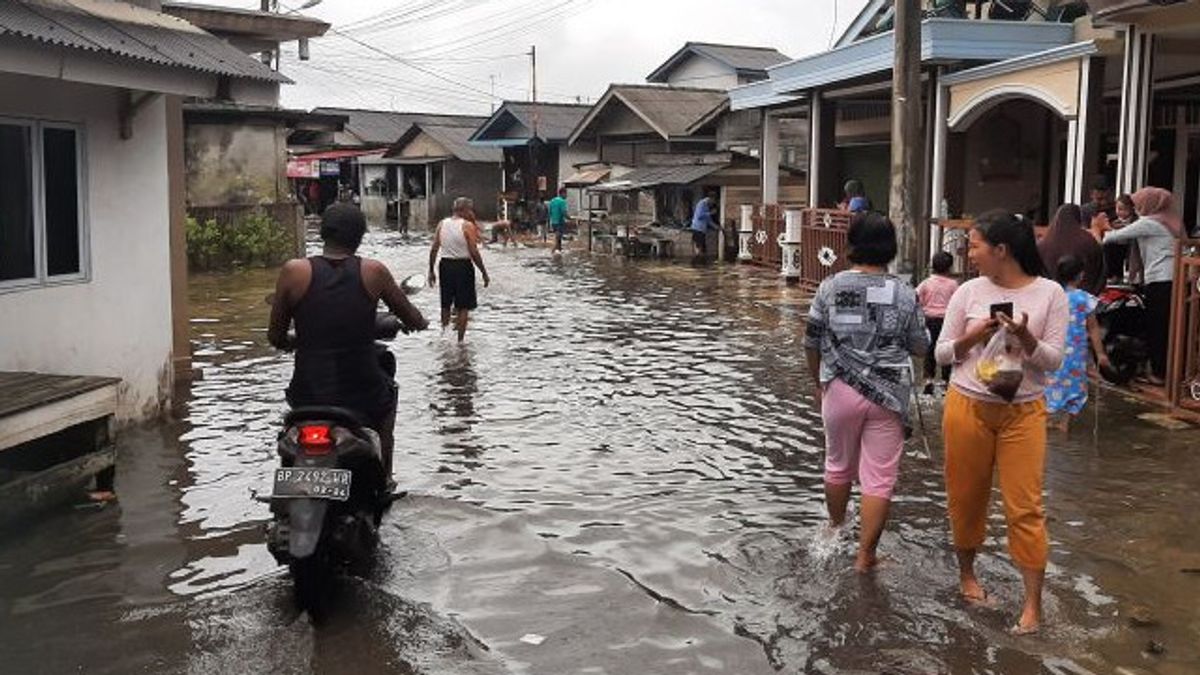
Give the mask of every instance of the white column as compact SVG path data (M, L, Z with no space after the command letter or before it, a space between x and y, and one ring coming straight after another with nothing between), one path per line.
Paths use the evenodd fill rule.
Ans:
M931 192L930 211L938 221L950 217L943 207L945 200L945 191L947 146L949 138L948 116L949 96L948 88L939 82L936 90L935 113L933 133L934 137L931 167ZM930 256L940 248L940 227L930 224Z
M808 152L808 168L807 175L809 198L808 196L808 207L815 208L819 206L820 187L819 183L821 155L821 147L822 131L821 127L822 111L822 98L819 91L813 91L810 96L809 117L810 134Z
M779 235L778 244L782 250L781 276L789 283L797 283L801 276L799 253L801 246L801 235L802 211L798 210L786 210L785 215L785 231Z
M1066 157L1063 169L1064 179L1062 203L1071 203L1080 204L1081 182L1079 175L1081 168L1079 164L1080 157L1079 144L1081 130L1077 119L1068 119ZM1059 201L1051 199L1051 204Z
M1069 122L1068 135L1068 169L1064 193L1064 202L1069 203L1082 204L1086 196L1086 187L1089 177L1086 162L1087 140L1088 136L1091 80L1091 57L1084 57L1080 64L1080 83L1077 102L1077 118Z
M1152 94L1154 37L1131 25L1126 27L1118 166L1118 192L1131 193L1140 188L1145 180Z
M762 200L764 204L776 204L779 199L779 166L781 157L780 142L780 120L764 108L762 124L762 146L760 155L762 188Z
M743 204L740 208L739 237L739 250L738 259L744 261L752 259L752 254L750 249L751 239L753 235L753 206Z

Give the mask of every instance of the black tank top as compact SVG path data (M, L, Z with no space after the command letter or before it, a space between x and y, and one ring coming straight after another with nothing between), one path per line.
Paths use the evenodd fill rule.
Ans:
M286 395L291 406L318 405L334 405L350 408L371 416L390 403L390 383L378 363L374 343L374 327L378 302L370 297L363 284L360 258L331 259L313 255L309 260L312 272L309 288L295 307L293 313L296 331L295 370Z

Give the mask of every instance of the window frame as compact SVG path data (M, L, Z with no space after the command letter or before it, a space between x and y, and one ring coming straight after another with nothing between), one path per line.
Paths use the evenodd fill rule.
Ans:
M86 128L82 123L15 116L0 115L0 125L20 126L29 129L31 141L31 181L33 205L34 276L18 279L0 281L0 294L31 289L91 282L92 276L90 234L90 215L88 209L89 188L87 178ZM75 133L78 227L79 271L69 274L49 275L46 223L44 142L44 132L47 128L69 130Z

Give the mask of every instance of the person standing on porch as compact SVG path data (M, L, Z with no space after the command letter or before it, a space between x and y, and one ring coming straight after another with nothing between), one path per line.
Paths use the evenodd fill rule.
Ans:
M715 199L710 193L701 198L694 207L691 224L694 257L701 258L707 256L707 245L708 233L710 229L719 229L714 219L713 214Z
M568 222L569 212L566 187L561 187L556 195L548 204L548 218L550 226L554 234L555 242L553 252L561 255L563 238Z
M471 198L459 197L453 202L453 215L442 220L435 231L429 257L429 281L431 285L437 284L440 276L441 323L443 330L448 327L453 313L459 343L464 340L470 312L478 307L475 280L475 266L480 270L485 288L489 285L490 279L479 250L479 232Z
M1047 278L1053 278L1056 272L1059 260L1066 256L1071 256L1084 265L1083 280L1080 287L1092 295L1099 295L1105 285L1104 253L1101 246L1086 228L1089 221L1085 221L1080 207L1074 204L1063 204L1057 211L1043 238L1036 244ZM1097 222L1104 222L1103 218Z
M877 563L876 551L888 514L908 426L908 408L914 384L912 356L924 353L930 341L916 292L904 281L886 271L898 252L895 227L881 214L861 214L854 217L847 233L851 268L823 281L812 302L806 328L805 343L807 366L825 427L826 445L824 488L830 527L837 528L844 524L853 482L859 482L861 494L859 546L854 567L859 573L869 572Z
M1150 384L1161 387L1165 381L1171 312L1171 300L1174 275L1176 242L1183 234L1182 220L1175 209L1172 194L1163 188L1147 187L1136 192L1132 198L1139 218L1133 223L1120 229L1106 229L1103 240L1104 246L1136 242L1141 259L1145 301L1147 337L1151 368Z
M1005 512L1009 551L1024 580L1024 603L1019 619L1009 631L1016 636L1038 632L1042 618L1042 592L1049 547L1042 496L1047 430L1047 418L1044 391L1048 375L1061 367L1069 317L1067 295L1059 284L1045 278L1031 223L1004 211L991 211L979 217L970 232L968 256L981 275L963 284L951 299L935 354L939 364L952 366L951 386L944 404L945 481L953 541L958 561L960 593L969 604L990 605L990 600L975 574L975 558L985 540L994 473L998 473ZM986 346L1001 325L1007 330L1009 351L1022 357L1020 384L1011 400L994 393L976 371Z

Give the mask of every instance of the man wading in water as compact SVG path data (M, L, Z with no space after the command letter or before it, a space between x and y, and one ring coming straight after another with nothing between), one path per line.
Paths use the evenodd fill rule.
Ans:
M431 285L436 284L441 276L441 322L443 329L448 326L453 312L459 343L464 340L470 311L477 307L474 266L478 267L482 276L484 288L488 287L490 280L478 248L479 234L471 198L460 197L454 200L452 216L440 221L434 236L429 259L429 279ZM438 262L439 251L442 258Z

